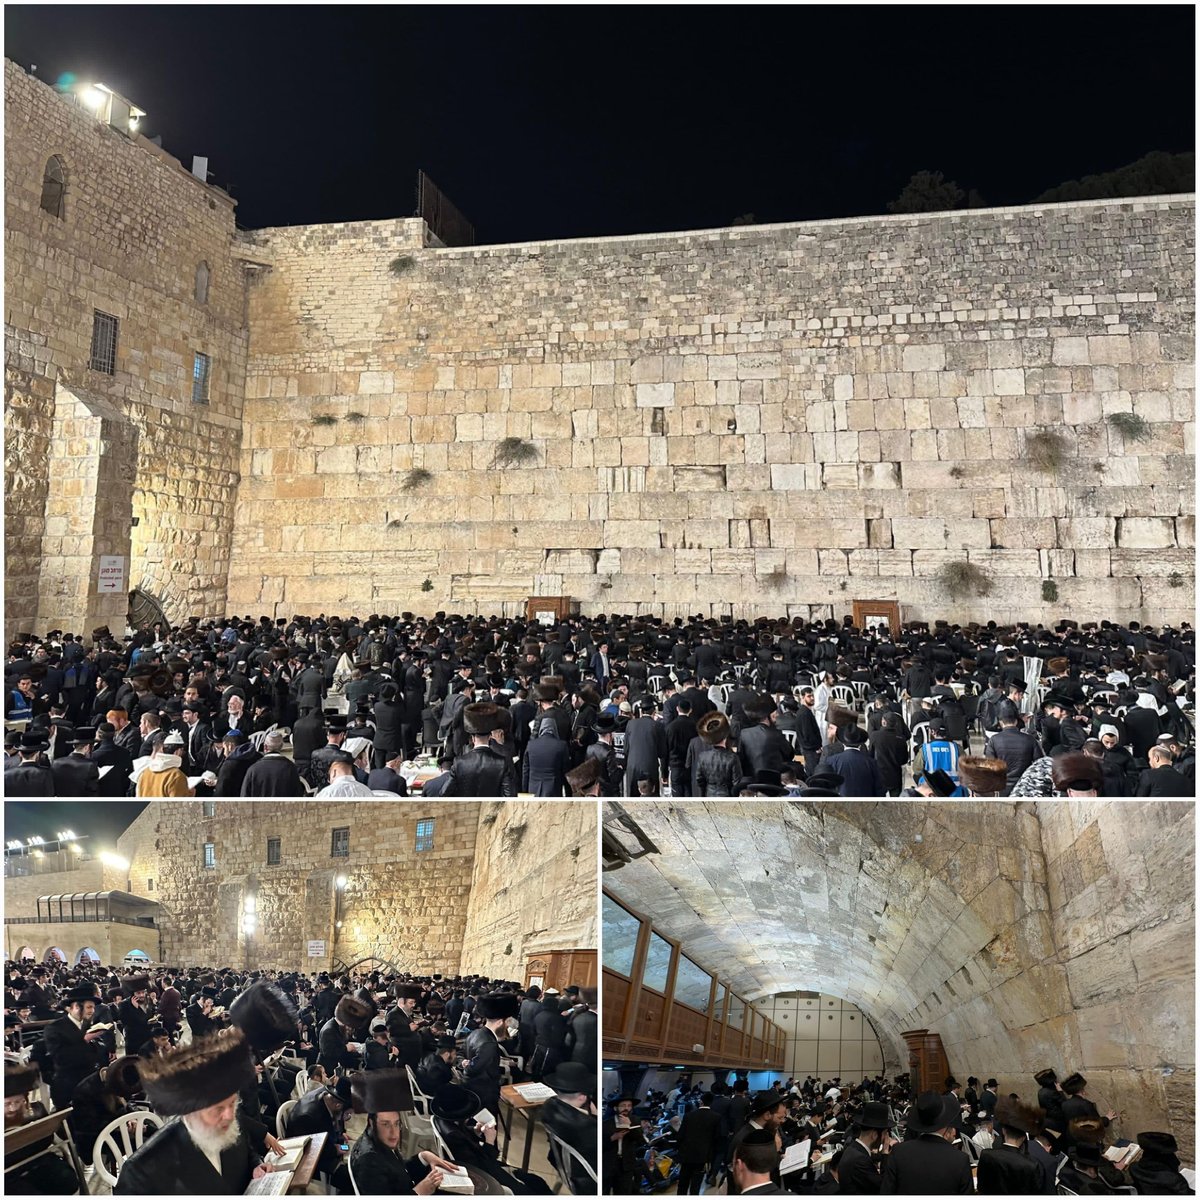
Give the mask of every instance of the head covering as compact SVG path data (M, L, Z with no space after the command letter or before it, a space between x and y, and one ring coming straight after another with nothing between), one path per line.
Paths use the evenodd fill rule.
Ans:
M1007 764L1004 760L980 756L970 755L959 758L959 771L961 783L970 791L981 796L1001 796L1007 784Z
M296 1006L277 986L261 980L253 984L234 1000L230 1008L230 1022L242 1029L253 1051L263 1057L298 1036Z
M590 1096L595 1094L597 1079L596 1075L583 1064L572 1061L568 1061L559 1064L554 1071L542 1077L544 1084L558 1092L571 1093L583 1093Z
M453 1084L447 1084L437 1089L431 1100L431 1108L434 1116L450 1121L462 1120L471 1117L481 1109L482 1105L478 1094L464 1087Z
M488 702L481 702L465 706L463 710L464 729L468 735L475 736L487 735L499 728L500 723L499 708L496 704Z
M19 1064L6 1061L4 1067L4 1095L6 1099L13 1096L24 1095L38 1087L40 1076L39 1068L33 1064Z
M730 725L727 717L718 712L711 712L704 715L697 724L697 734L709 745L715 745L727 738L730 732Z
M370 1006L355 996L349 995L343 995L336 1005L334 1015L337 1022L342 1025L351 1028L358 1028L367 1022L373 1014Z
M749 1109L751 1116L756 1116L770 1111L785 1101L785 1096L774 1089L767 1089L754 1094Z
M864 1105L855 1123L864 1129L888 1129L890 1125L888 1106L883 1102L868 1101Z
M908 1129L917 1134L934 1133L941 1129L957 1126L960 1116L959 1102L952 1096L944 1096L935 1091L931 1090L920 1094L908 1113L907 1123Z
M1034 1137L1041 1131L1044 1115L1043 1110L1033 1105L1005 1096L997 1101L994 1111L994 1121L1000 1125L1012 1129L1017 1129Z
M414 1107L407 1072L403 1069L385 1068L364 1072L361 1080L360 1103L364 1111L368 1113L413 1111Z
M197 1039L185 1047L176 1047L157 1057L142 1060L140 1066L143 1088L155 1112L162 1116L182 1116L219 1103L255 1082L256 1077L249 1046L242 1030L232 1027L209 1036Z
M1051 777L1055 791L1064 792L1069 789L1102 791L1104 786L1103 772L1099 761L1082 752L1070 752L1052 758Z
M514 994L506 993L488 993L477 998L474 1009L474 1014L484 1021L506 1018L515 1018L519 1016L520 998Z

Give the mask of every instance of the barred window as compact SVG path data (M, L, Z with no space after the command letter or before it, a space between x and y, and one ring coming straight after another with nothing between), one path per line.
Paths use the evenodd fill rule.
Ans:
M65 219L65 206L66 174L63 160L56 154L47 159L44 170L40 206L43 211L60 220Z
M207 800L202 802L202 816L207 819L215 817L216 813L216 802Z
M416 832L415 851L420 852L432 850L434 845L434 819L423 819L417 821Z
M277 837L267 839L267 866L278 866L281 862L281 839Z
M210 356L201 352L195 352L194 357L192 389L192 402L199 404L207 404L209 400L209 384L211 361Z
M331 857L349 857L350 827L340 827L332 829L331 844Z
M119 327L118 317L94 309L94 318L90 365L91 369L111 375L115 373L115 366Z
M215 843L207 842L203 846L203 865L205 869L215 869L216 865L215 856Z

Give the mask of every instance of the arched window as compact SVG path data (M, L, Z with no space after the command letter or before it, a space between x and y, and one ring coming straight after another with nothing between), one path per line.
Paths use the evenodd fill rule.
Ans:
M53 155L47 160L44 171L40 207L50 215L58 219L65 219L66 170L63 161L58 155Z
M202 261L196 266L194 294L196 303L203 305L208 303L210 269L206 262Z

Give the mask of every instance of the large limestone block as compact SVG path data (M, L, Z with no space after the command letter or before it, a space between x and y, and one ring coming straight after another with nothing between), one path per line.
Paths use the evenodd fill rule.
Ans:
M946 347L942 344L935 343L924 345L907 345L903 348L902 359L902 370L908 372L943 371L946 366Z
M835 546L848 549L855 548L867 548L866 520L849 518L819 520L802 519L784 520L772 520L771 525L771 535L772 545L777 548L821 548Z
M671 468L675 488L680 491L717 491L724 490L726 486L726 468L722 466L676 466Z
M777 490L815 490L820 488L822 468L819 464L813 463L797 464L770 464L770 488Z
M988 548L991 544L991 536L988 522L984 520L966 520L946 521L934 519L897 518L892 519L892 531L894 544L897 548L920 549Z
M674 406L676 385L672 383L638 383L636 387L636 407L641 408L666 408Z
M1057 546L1057 533L1055 521L1048 518L1039 520L1017 519L997 519L990 522L991 539L994 546L1013 549L1022 548L1042 549Z
M1161 549L1175 547L1175 522L1169 518L1161 517L1124 517L1117 520L1117 545L1122 548L1133 549Z
M1075 517L1069 519L1057 518L1057 545L1066 548L1078 550L1108 550L1116 546L1116 521L1108 517Z
M654 521L613 520L604 521L603 544L618 546L622 548L658 548L660 544L660 524Z

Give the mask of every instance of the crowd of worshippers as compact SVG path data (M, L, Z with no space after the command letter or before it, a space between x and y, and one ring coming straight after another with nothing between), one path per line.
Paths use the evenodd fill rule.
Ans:
M506 618L398 617L230 620L145 629L119 642L98 629L90 645L60 631L10 644L6 675L6 792L13 796L340 796L405 794L418 751L438 768L422 778L425 794L441 796L688 795L902 795L909 770L917 795L1193 795L1195 654L1194 630L1061 622L1056 628L909 624L893 638L886 626L860 631L849 622L674 620L621 617L570 617L551 627ZM972 732L987 743L973 754Z
M1087 1094L1087 1081L1077 1072L1060 1082L1049 1067L1035 1075L1036 1103L1013 1093L1001 1096L995 1079L969 1078L965 1087L949 1076L943 1091L931 1090L913 1096L909 1076L864 1078L860 1083L814 1079L778 1081L764 1091L752 1092L744 1075L728 1086L719 1078L707 1087L685 1080L665 1095L651 1091L642 1099L618 1091L606 1098L602 1137L604 1194L655 1193L673 1186L679 1195L724 1189L727 1194L1057 1194L1109 1194L1136 1189L1139 1194L1194 1194L1180 1163L1175 1137L1152 1130L1138 1134L1135 1145L1108 1135L1115 1111L1102 1115ZM802 1147L791 1169L779 1170L789 1147Z
M454 977L361 973L341 975L197 969L130 974L95 966L31 965L6 963L5 1013L6 1129L46 1115L38 1096L47 1091L52 1110L70 1108L67 1123L82 1161L90 1165L101 1151L100 1134L113 1122L147 1108L167 1123L119 1166L116 1194L195 1193L238 1194L272 1166L280 1105L294 1098L281 1123L284 1137L326 1134L316 1169L333 1192L360 1194L432 1194L455 1164L480 1171L516 1194L549 1193L549 1185L537 1174L505 1164L496 1145L502 1081L540 1081L555 1093L540 1109L541 1123L595 1165L597 1012L595 989L568 988L561 994L478 976ZM79 1190L75 1170L56 1154L37 1156L48 1142L27 1148L5 1174L8 1192L68 1194ZM441 1154L421 1148L412 1128L417 1099L440 1139ZM345 1123L354 1114L368 1114L365 1132L351 1143ZM571 1176L583 1192L591 1182Z

